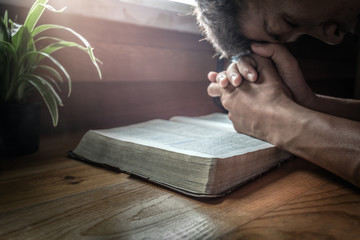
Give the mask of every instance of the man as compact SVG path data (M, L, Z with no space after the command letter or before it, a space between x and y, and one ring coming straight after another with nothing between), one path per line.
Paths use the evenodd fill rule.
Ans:
M297 62L281 43L294 41L300 36L305 34L312 36L330 44L339 44L347 32L359 33L360 0L237 0L221 1L197 0L197 7L196 11L199 24L209 40L217 51L222 57L228 57L252 51L251 57L244 57L229 66L227 71L220 73L210 72L208 77L211 82L208 89L209 96L220 96L223 105L229 112L229 116L238 132L244 133L269 142L278 147L310 161L330 171L360 187L360 101L322 96L314 94L306 83Z

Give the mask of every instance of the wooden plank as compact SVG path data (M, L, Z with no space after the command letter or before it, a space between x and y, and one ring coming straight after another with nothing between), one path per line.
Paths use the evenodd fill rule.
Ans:
M33 205L44 202L99 188L121 182L127 181L128 175L118 173L101 168L92 166L76 161L72 159L66 158L67 152L75 147L81 135L73 135L73 137L53 138L49 137L43 138L41 144L42 150L35 154L20 158L18 161L14 159L8 159L3 161L9 162L6 167L3 164L3 170L0 175L0 212L4 212Z
M80 33L89 40L99 42L117 44L133 45L144 46L167 49L184 50L200 50L206 52L213 52L211 45L207 41L199 41L204 38L201 34L195 34L149 27L130 24L119 22L110 21L80 16L74 16L69 14L53 15L50 19L46 17L40 21L45 22L50 21L56 24L64 25L74 29ZM71 37L73 36L69 35L67 36Z
M73 87L73 95L69 98L64 97L64 107L59 109L60 116L58 128L53 128L47 108L43 104L42 125L43 132L68 132L91 129L117 127L147 120L158 118L168 119L175 115L199 116L218 111L220 110L208 95L206 89L209 81L205 80L201 82L94 82L74 82Z
M208 72L216 68L216 60L212 58L213 54L211 51L203 51L194 49L188 50L159 47L154 47L132 44L123 44L92 41L95 55L104 63L100 67L103 74L103 78L101 82L112 81L180 81L190 82L205 80ZM67 49L54 53L54 57L60 61L64 65L75 81L94 81L98 82L100 81L96 71L87 55L80 51L75 51L72 49Z
M139 26L79 16L64 14L58 15L50 12L45 12L44 16L40 19L40 23L50 23L62 25L72 28L80 33L89 41L94 48L95 55L104 63L101 67L103 75L102 82L107 81L200 81L206 78L208 71L216 69L216 60L212 58L214 52L207 41L199 42L203 37L199 34L194 34ZM74 81L99 81L97 73L86 53L69 48L54 53L54 56L63 64L70 74ZM47 35L53 35L63 39L79 42L79 40L70 33L66 31L46 31ZM24 13L23 8L13 7L9 7L10 15L16 15L13 13L19 11L22 20ZM47 41L41 41L36 44L40 48L46 46ZM4 8L8 6L3 5Z
M193 239L214 238L225 236L237 228L275 209L300 196L304 192L322 184L326 181L324 177L304 168L303 171L295 171L298 166L303 164L300 159L286 164L255 181L240 188L227 197L219 199L201 200L189 198L145 182L134 179L109 186L99 187L93 190L66 197L59 197L54 200L0 214L0 238L25 239L30 237L38 239L48 239L59 238L63 239L96 238L100 237L125 239L130 238L170 239L175 238Z
M35 153L19 156L13 156L3 157L0 162L0 180L5 180L14 179L21 177L29 176L53 170L78 166L80 163L76 161L68 161L63 157L67 156L67 151L72 150L80 140L80 139L85 132L81 131L76 133L68 134L67 133L54 135L42 135L40 138L39 151Z
M130 44L174 49L201 50L211 52L212 48L210 44L205 41L199 42L204 37L200 34L190 33L173 30L168 30L126 23L118 21L113 21L101 19L94 17L88 17L81 15L70 14L66 11L60 14L55 14L49 11L45 11L43 15L39 20L39 24L56 24L65 26L73 29L78 32L87 39L90 43L93 41L100 41L106 43L113 43ZM11 6L0 2L1 15L2 17L6 8L10 18L14 20L17 16L17 22L23 23L27 15L29 9L21 7ZM76 39L73 35L65 31L55 31L59 33L62 38ZM59 9L63 7L63 3L60 3L61 7ZM51 5L55 3L54 1ZM194 22L196 21L194 17Z
M360 199L359 190L340 180L336 179L335 181L331 181L327 184L311 189L295 199L273 211L268 213L243 227L239 228L226 237L230 239L345 239L358 239L360 235Z
M0 183L0 195L2 196L0 199L0 212L10 211L19 208L21 208L48 201L99 188L121 182L127 181L128 175L119 173L82 164L78 166L66 168L62 168L24 177L19 177L15 179L1 180ZM61 161L69 161L73 162L73 160L63 158Z

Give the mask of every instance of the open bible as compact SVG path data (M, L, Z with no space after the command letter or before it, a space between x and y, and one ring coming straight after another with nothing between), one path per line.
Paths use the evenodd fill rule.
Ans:
M268 143L236 132L226 114L218 113L197 117L174 117L169 120L162 120L158 119L117 128L102 130L90 130L84 135L76 148L72 151L72 155L79 159L117 168L127 173L136 175L154 182L194 196L207 197L221 196L229 192L238 186L260 175L290 157L289 153L280 150Z

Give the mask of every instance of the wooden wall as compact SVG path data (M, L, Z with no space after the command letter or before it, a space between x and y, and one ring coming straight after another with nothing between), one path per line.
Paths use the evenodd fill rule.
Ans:
M74 49L70 49L60 52L56 55L72 75L73 83L73 90L70 98L66 97L66 85L63 93L64 105L60 110L60 120L57 128L52 128L50 116L44 105L42 123L43 132L61 132L84 130L91 128L103 128L114 127L156 118L168 118L174 115L198 115L213 112L219 110L207 95L206 90L208 83L206 76L208 71L216 69L216 60L212 58L213 52L209 44L204 41L199 42L202 36L195 34L145 27L93 18L62 14L46 13L41 22L61 24L72 28L82 34L94 46L96 56L104 62L101 67L103 74L103 79L99 80L96 71L85 54ZM324 94L342 97L352 97L357 63L357 38L348 36L342 45L336 46L329 46L310 38L302 38L296 43L287 45L298 59L308 82L316 92ZM18 15L20 23L24 20L27 10L22 8L6 6L0 4L1 16L5 8L9 10L10 16ZM62 31L58 36L64 38L73 38L68 34Z
M52 128L50 116L45 107L43 113L42 120L43 132L72 131L87 129L114 127L156 118L168 118L174 115L199 115L219 111L206 91L208 83L206 76L208 71L215 69L217 61L212 57L214 53L210 45L204 41L200 42L201 36L196 34L138 26L124 23L64 14L46 13L40 22L55 23L69 27L82 34L93 45L95 54L103 63L101 67L103 79L99 80L96 70L91 64L86 54L75 49L68 49L54 54L69 71L73 80L72 95L68 99L66 95L67 87L62 94L65 106L60 109L59 123L56 128ZM16 7L1 6L2 9L7 8L11 16L19 13L19 21L22 22L27 10ZM58 37L72 39L71 35L63 31L55 33Z

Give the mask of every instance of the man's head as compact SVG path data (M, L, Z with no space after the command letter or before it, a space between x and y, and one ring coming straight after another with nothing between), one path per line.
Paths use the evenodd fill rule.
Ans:
M228 57L249 49L250 45L250 40L244 36L241 32L239 19L242 19L242 13L246 11L245 5L242 5L243 0L197 0L195 11L198 23L207 40L213 45L220 57Z
M221 56L228 57L242 52L248 49L250 41L281 43L295 41L300 35L309 35L319 39L329 44L336 44L340 43L347 32L359 33L360 23L359 25L360 4L360 0L247 0L219 0L215 1L207 0L197 0L196 12L199 24L202 28L207 37L212 43Z

